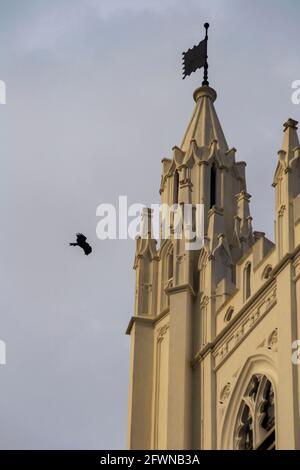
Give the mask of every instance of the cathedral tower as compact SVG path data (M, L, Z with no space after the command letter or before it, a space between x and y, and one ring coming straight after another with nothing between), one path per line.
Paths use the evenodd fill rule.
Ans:
M160 190L161 204L203 205L204 245L195 250L186 250L186 238L177 239L172 228L169 237L158 242L152 237L150 208L144 211L143 219L147 224L146 236L137 240L134 267L136 272L135 309L127 330L131 337L128 447L134 449L300 449L299 412L300 389L299 366L292 361L293 343L300 335L300 154L296 120L289 119L284 125L284 137L273 182L275 189L275 244L266 238L263 232L253 231L250 210L250 196L247 191L245 172L246 162L236 160L236 149L228 146L215 109L216 91L205 84L194 92L195 108L180 146L173 147L171 159L163 159Z

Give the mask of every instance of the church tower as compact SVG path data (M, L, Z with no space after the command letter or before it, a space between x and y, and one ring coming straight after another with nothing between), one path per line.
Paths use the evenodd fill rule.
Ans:
M144 210L145 236L137 239L134 267L136 272L135 309L126 331L131 336L128 448L136 449L300 449L300 384L299 365L292 359L296 340L300 335L300 153L296 121L289 119L284 125L284 135L273 182L275 190L275 244L266 238L263 232L253 231L245 172L246 162L236 160L236 149L228 146L214 106L217 95L214 89L205 84L194 92L195 108L180 146L173 147L171 159L163 159L160 190L161 203L183 207L187 204L203 206L204 243L198 249L188 250L185 237L176 238L171 226L170 236L158 242L152 238L151 209ZM197 218L191 224L201 223Z

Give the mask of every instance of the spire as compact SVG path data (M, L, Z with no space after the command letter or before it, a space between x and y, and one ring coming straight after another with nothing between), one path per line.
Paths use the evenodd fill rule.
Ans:
M224 152L228 151L228 146L215 109L213 104L216 99L217 95L214 89L205 85L195 90L193 96L196 103L194 111L181 145L181 149L185 152L189 149L191 141L195 139L198 147L205 146L209 147L213 140L217 140L217 148L221 149Z
M297 132L297 126L298 122L290 118L283 124L284 130L284 134L282 146L278 153L278 162L273 180L273 185L275 188L278 183L278 179L282 168L286 171L292 168L293 164L296 162L300 155L300 149L299 140Z
M283 124L284 128L284 135L282 147L282 150L286 152L288 159L290 159L292 153L295 148L299 147L299 141L297 133L297 126L298 122L290 118Z
M282 146L278 153L278 161L273 181L273 185L276 191L275 205L276 215L276 242L278 259L280 259L287 253L292 251L295 247L295 235L296 233L294 224L297 219L297 213L298 209L297 202L299 199L299 189L300 185L299 168L300 151L299 140L297 133L297 126L298 122L290 118L284 124L284 134Z

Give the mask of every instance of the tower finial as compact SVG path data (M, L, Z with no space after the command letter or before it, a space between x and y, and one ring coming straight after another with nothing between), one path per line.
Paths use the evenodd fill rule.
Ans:
M207 51L208 33L209 23L205 22L204 27L206 31L205 37L206 43L206 53L204 67L204 72L202 85L209 85L208 78L208 58Z

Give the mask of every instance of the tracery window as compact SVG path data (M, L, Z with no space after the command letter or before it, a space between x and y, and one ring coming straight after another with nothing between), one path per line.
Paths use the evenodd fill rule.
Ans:
M274 389L269 379L265 375L257 374L252 377L250 382L247 387L240 406L236 422L234 433L234 448L237 450L275 450L275 416Z

